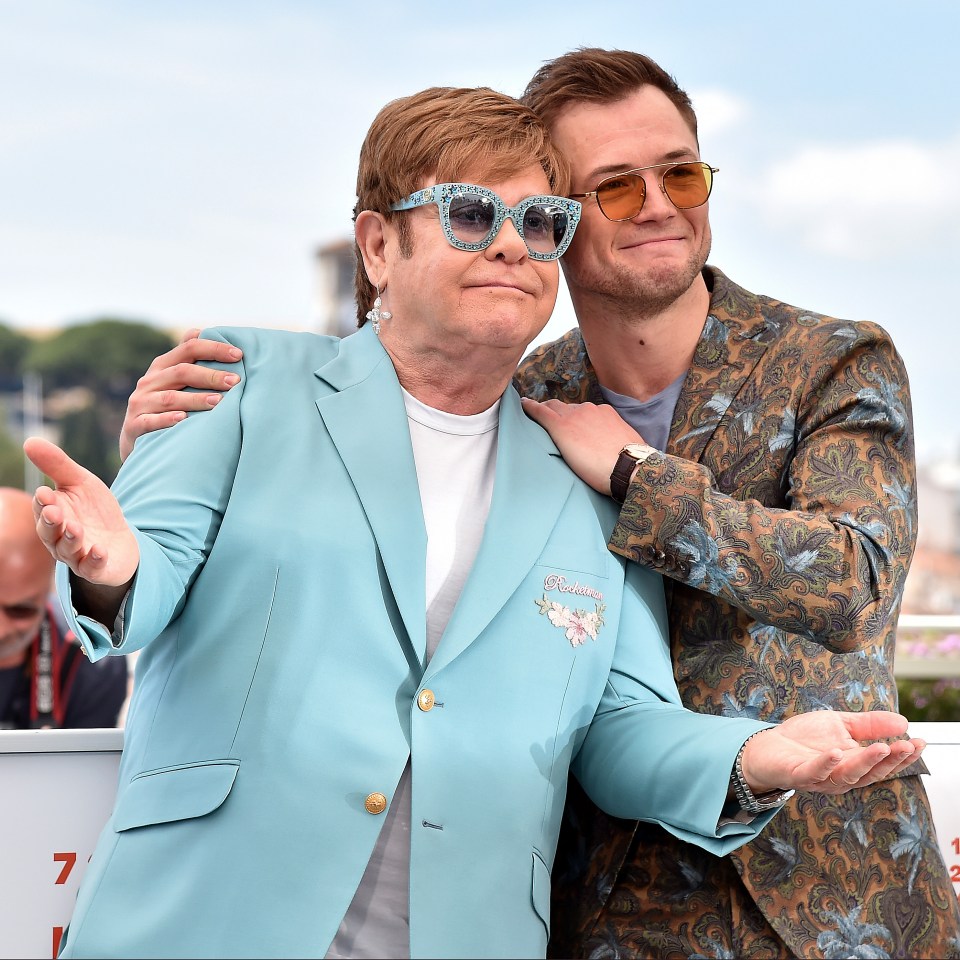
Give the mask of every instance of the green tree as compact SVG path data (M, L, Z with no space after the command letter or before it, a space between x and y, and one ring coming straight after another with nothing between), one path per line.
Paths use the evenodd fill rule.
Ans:
M97 397L125 401L138 379L155 356L170 349L176 343L171 336L145 323L112 318L104 318L66 328L52 337L33 342L23 362L25 368L42 375L45 392L65 387L82 386L90 388Z
M33 342L23 362L24 369L36 372L42 377L44 397L49 398L59 390L74 387L85 387L93 396L92 402L62 415L60 422L60 442L64 450L107 483L111 483L119 466L117 440L128 396L155 356L170 349L176 341L169 335L144 323L113 318L103 318L69 327L51 337Z
M22 489L24 483L25 469L25 459L20 445L7 431L0 423L0 486L8 486Z
M65 414L60 420L61 436L61 446L68 455L102 479L105 483L110 484L114 478L119 467L119 454L116 441L116 435L109 436L102 416L96 404L91 404Z
M22 377L23 362L32 344L31 339L8 326L0 322L0 390L10 390L19 389Z

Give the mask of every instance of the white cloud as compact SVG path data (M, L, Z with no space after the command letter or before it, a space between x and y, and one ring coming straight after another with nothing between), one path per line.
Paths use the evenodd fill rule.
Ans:
M717 89L707 89L690 94L697 117L699 138L702 144L737 127L750 115L751 109L748 101L728 91Z
M803 244L819 252L859 260L914 253L947 243L957 244L960 215L960 137L936 143L903 140L853 144L812 144L766 169L753 198L772 225L796 235ZM746 190L749 185L741 180L740 188Z

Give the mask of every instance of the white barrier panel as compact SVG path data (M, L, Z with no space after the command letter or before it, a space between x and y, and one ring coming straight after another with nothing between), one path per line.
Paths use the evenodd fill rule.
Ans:
M59 940L71 914L79 882L113 802L122 738L122 730L80 730L72 731L0 731L0 959L44 960L55 956ZM925 757L932 775L923 779L931 801L939 843L959 897L960 893L960 734L960 723L911 723L911 733L928 741Z
M954 891L960 900L960 801L960 722L948 723L932 723L919 722L910 724L910 735L926 740L928 745L923 755L932 775L922 778L932 807L934 822L941 851L953 884Z
M54 958L62 932L72 914L80 879L114 801L123 733L120 729L80 730L0 731L0 958Z

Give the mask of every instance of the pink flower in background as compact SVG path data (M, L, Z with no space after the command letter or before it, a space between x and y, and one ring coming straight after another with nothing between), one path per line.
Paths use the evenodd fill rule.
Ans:
M899 649L902 655L919 659L948 656L960 654L960 634L947 634L935 642L921 639L906 640L899 642Z
M960 635L956 634L948 634L940 639L935 646L937 651L942 654L960 653Z

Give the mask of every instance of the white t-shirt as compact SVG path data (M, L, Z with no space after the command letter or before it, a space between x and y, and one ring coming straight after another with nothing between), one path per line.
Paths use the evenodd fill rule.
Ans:
M480 414L461 416L431 408L403 390L427 536L426 569L426 654L428 662L436 649L465 584L481 542L492 497L495 474L500 400ZM399 783L375 847L357 891L326 956L330 958L409 958L409 912L410 826L411 817L410 772L409 762Z

